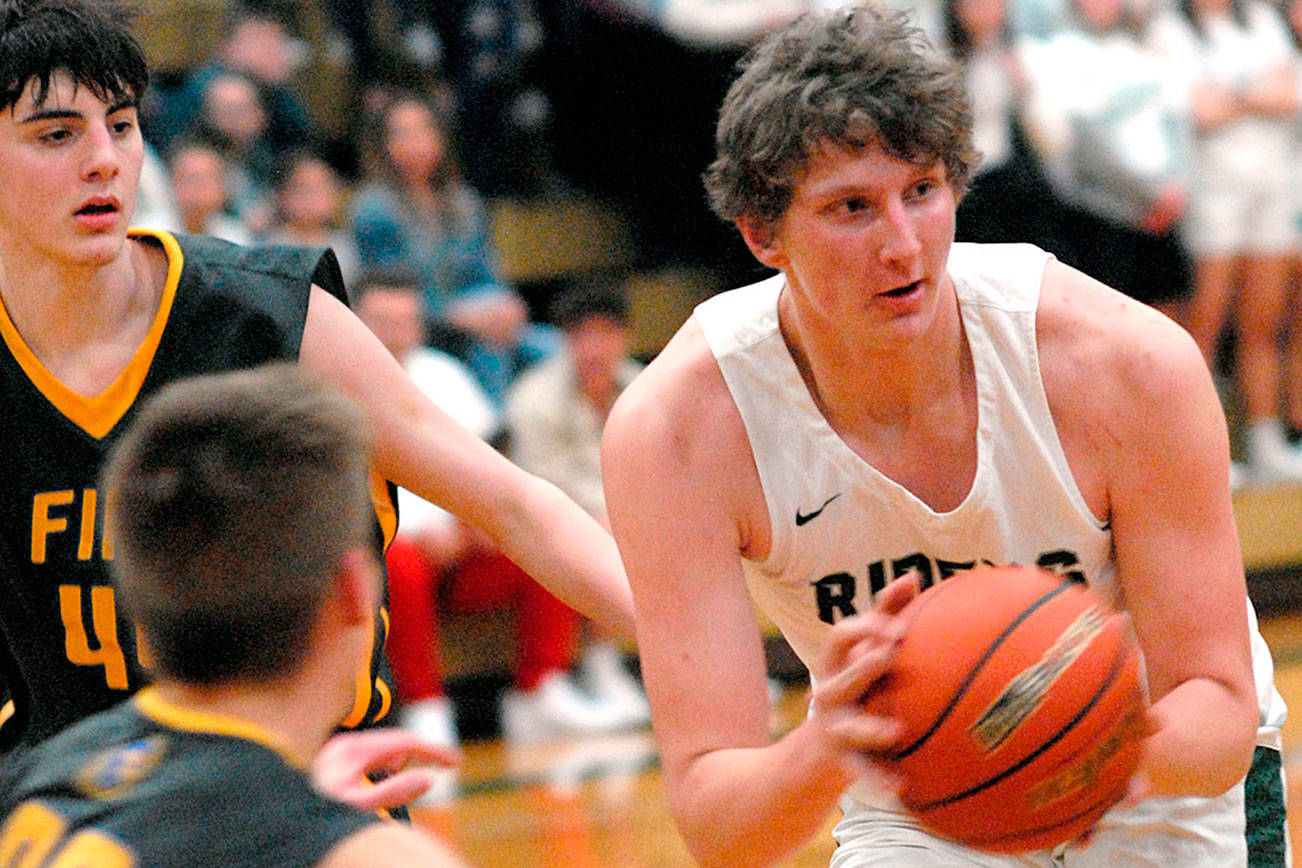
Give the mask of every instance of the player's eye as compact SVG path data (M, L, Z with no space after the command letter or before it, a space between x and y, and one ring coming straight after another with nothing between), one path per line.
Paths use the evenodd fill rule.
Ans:
M920 198L924 197L938 186L933 179L924 179L913 186L911 193L914 198Z
M127 133L136 126L137 121L134 108L132 107L125 107L111 113L108 119L108 124L110 129L114 135L121 136Z
M859 197L849 197L840 201L834 206L834 210L840 213L850 215L859 215L869 210L870 206L866 199Z

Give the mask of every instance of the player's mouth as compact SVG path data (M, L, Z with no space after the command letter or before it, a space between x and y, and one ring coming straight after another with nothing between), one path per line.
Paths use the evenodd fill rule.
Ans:
M906 299L921 291L923 284L923 280L918 280L911 283L903 285L887 291L880 293L880 297L891 299Z
M926 279L919 279L912 282L878 292L872 299L871 303L888 316L901 316L910 315L916 312L922 303L927 283Z
M95 197L88 200L73 213L79 224L92 229L110 228L115 225L121 212L121 208L117 199L113 197Z

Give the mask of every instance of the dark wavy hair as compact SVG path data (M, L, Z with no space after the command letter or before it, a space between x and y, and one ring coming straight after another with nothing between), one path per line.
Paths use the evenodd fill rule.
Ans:
M35 83L38 103L46 99L54 74L63 71L105 103L138 102L148 86L149 74L145 53L131 31L132 10L114 0L0 0L0 110L12 108L28 87Z
M891 156L921 165L943 162L951 185L962 194L981 160L972 139L972 111L959 66L930 44L923 32L910 24L905 14L864 5L805 15L760 42L739 64L741 72L724 99L716 131L716 158L704 178L712 207L724 220L754 219L770 225L780 219L791 200L797 176L813 152L828 145L856 150L875 142Z

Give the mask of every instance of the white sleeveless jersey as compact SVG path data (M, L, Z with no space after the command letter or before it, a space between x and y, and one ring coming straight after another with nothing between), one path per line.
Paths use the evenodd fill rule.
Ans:
M778 329L777 300L786 280L782 275L713 297L699 305L694 314L715 357L745 425L767 505L773 543L766 560L741 562L752 595L807 667L815 662L833 622L871 606L873 593L912 568L921 572L924 587L974 563L1034 563L1085 581L1106 602L1118 599L1110 530L1092 514L1074 480L1060 444L1041 381L1035 335L1035 318L1043 272L1050 255L1031 245L982 245L955 243L948 263L972 357L978 398L977 467L970 492L956 509L938 513L862 459L835 433L816 406ZM1262 743L1276 748L1285 708L1274 686L1270 654L1257 632L1253 617L1254 664L1263 721Z

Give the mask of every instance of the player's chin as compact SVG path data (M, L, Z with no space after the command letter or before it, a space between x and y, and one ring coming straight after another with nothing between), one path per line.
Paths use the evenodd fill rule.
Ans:
M107 265L121 256L126 243L126 231L105 233L82 238L68 248L71 257L83 265Z

